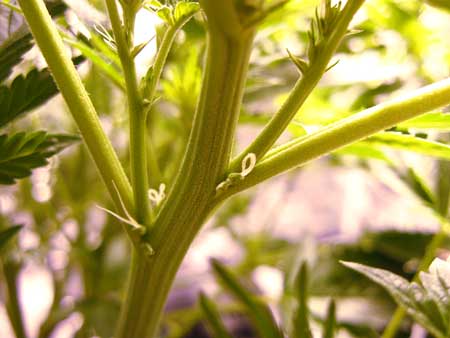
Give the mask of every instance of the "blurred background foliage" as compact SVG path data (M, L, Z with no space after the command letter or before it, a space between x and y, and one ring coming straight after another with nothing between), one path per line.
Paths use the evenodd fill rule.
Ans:
M179 273L163 319L163 337L276 337L279 327L297 337L329 337L327 327L335 327L336 337L378 337L395 309L395 303L381 287L340 264L340 260L358 262L389 270L411 280L432 241L435 255L447 256L450 242L445 233L450 187L448 132L450 121L447 109L409 121L383 133L343 149L319 161L284 175L228 201L200 234ZM12 71L1 61L2 90L13 90L16 77L42 71L50 81L42 101L21 110L1 126L3 135L43 129L68 141L72 144L59 155L37 163L30 177L11 185L0 185L0 230L1 276L0 337L12 337L25 327L24 337L113 337L131 251L117 221L95 206L113 208L84 145L76 140L77 130L53 84L19 12L13 11L14 1L0 2L0 55L6 57L6 50L20 50L19 59ZM333 60L338 62L324 77L295 118L282 140L305 135L327 124L402 93L450 75L450 10L446 0L368 0L354 20L352 29ZM292 0L265 19L256 37L235 149L242 149L278 108L298 78L298 70L288 57L287 48L294 55L305 55L310 21L319 2L315 0ZM50 1L58 10L54 16L78 66L105 128L127 169L127 114L120 66L108 36L109 27L102 0ZM206 48L204 20L199 13L179 34L166 66L157 99L148 118L148 132L166 181L176 174L190 131L202 76L202 59ZM162 28L161 19L144 9L138 16L136 38L143 42L153 39L138 57L138 70L143 77L153 57ZM421 330L407 318L396 337L409 337ZM6 104L0 90L0 122L24 97L16 97L16 104ZM295 327L309 321L311 333L298 333ZM209 262L210 256L230 265L227 269L218 261ZM17 91L27 95L19 85Z

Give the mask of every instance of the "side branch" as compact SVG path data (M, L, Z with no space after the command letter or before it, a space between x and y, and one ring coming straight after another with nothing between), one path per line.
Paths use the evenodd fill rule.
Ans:
M121 199L128 210L134 210L134 204L131 187L123 168L112 146L101 125L94 107L71 60L67 54L61 38L46 8L43 0L18 0L21 8L33 35L48 65L66 103L72 115L95 162L100 174L108 189L118 209L121 210ZM135 244L139 243L137 237L127 228L128 234Z
M240 191L244 190L281 173L297 167L347 145L370 136L378 132L394 126L399 123L425 113L450 104L450 78L443 80L416 90L407 95L370 108L330 125L315 133L301 138L295 139L270 151L255 167L253 171L235 186L231 186L216 199L222 200Z
M334 53L347 33L348 27L353 17L365 0L349 0L340 14L331 34L325 41L318 54L313 60L309 60L310 64L301 79L299 79L289 96L280 109L272 118L255 140L238 156L231 162L229 172L236 172L239 168L244 157L249 153L254 153L259 161L273 145L284 131L311 93L325 72Z

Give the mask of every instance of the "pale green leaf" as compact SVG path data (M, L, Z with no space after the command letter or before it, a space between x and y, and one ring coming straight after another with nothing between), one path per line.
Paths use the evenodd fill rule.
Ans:
M446 131L450 131L450 113L435 112L431 112L433 113L428 113L406 121L396 126L401 129L410 129L408 128L416 129L433 130Z
M446 144L433 141L409 135L392 132L383 132L375 135L367 139L367 142L396 149L414 152L443 159L450 160L450 146Z
M173 15L175 22L177 23L182 21L196 13L200 8L199 4L194 2L180 2L176 4Z

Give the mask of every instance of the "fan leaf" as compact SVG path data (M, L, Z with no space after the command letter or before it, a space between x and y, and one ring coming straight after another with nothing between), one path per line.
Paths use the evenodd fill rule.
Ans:
M78 136L68 135L48 134L42 131L28 133L22 132L12 135L0 134L0 184L7 185L14 184L16 180L30 176L33 169L44 166L48 163L48 158L59 152L68 146L79 140Z

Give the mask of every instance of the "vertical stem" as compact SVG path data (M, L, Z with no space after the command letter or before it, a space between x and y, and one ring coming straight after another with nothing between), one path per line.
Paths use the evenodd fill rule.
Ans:
M211 211L210 201L214 195L217 183L224 173L229 160L233 138L241 103L253 38L253 31L246 31L237 39L231 38L214 28L209 21L208 52L202 90L187 151L175 184L149 235L149 239L156 253L149 260L139 256L134 257L130 284L125 305L122 310L117 338L151 338L156 336L163 307L179 266L192 241Z
M124 24L120 18L116 0L106 0L107 7L119 56L121 61L125 79L129 113L130 125L130 148L131 178L135 204L134 214L137 221L142 224L149 226L152 219L150 211L150 204L147 196L149 188L148 181L147 152L147 140L144 107L142 99L139 90L134 60L131 54L133 46L133 35L135 12L125 6L123 9Z

